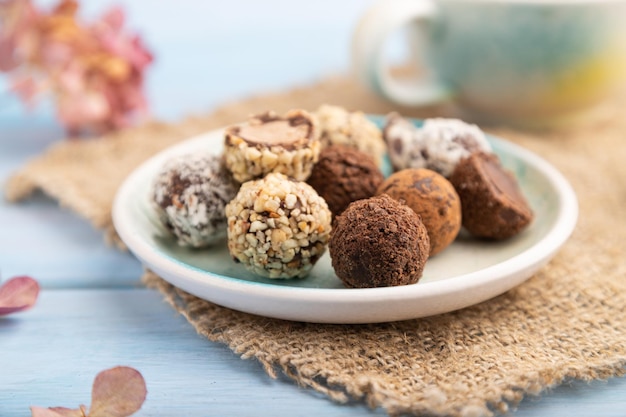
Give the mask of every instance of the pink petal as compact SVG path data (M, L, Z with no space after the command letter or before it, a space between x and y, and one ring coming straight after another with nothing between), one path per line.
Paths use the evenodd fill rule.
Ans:
M50 72L63 71L72 66L76 66L76 62L79 62L80 55L74 46L69 44L66 42L61 42L51 39L45 39L41 44L38 54L43 66Z
M150 51L145 45L142 40L139 36L135 36L130 39L129 45L129 49L133 52L128 53L128 57L138 71L143 71L147 66L149 64L153 62L154 58L153 54Z
M66 66L58 75L57 82L58 80L58 88L62 91L58 94L73 94L80 93L86 89L86 76L84 68L78 64L72 64Z
M67 417L86 417L86 415L84 411L85 407L84 405L81 405L79 409L73 409L62 407L50 407L50 410L52 410L59 414L60 416Z
M98 21L90 28L90 35L98 42L99 46L107 52L120 58L131 64L135 70L141 72L153 61L153 57L151 53L138 35L131 35L123 31L124 20L124 12L119 8L114 8L110 10Z
M33 306L37 299L40 288L38 282L32 278L25 276L21 276L10 279L0 286L0 316L28 309Z
M14 69L22 63L16 58L20 53L25 43L29 43L27 38L31 36L36 24L38 17L38 13L31 1L0 1L0 19L2 23L0 26L0 71L8 72Z
M32 417L85 417L80 409L71 409L63 407L57 407L47 408L32 406L29 408L31 409Z
M140 409L146 397L147 393L145 382L141 374L133 368L120 366L100 372L95 378L92 390L92 401L89 412L89 417L126 417L131 415Z
M31 406L30 408L32 417L62 417L62 414L59 413L49 408L45 408L36 406Z
M16 67L19 64L15 58L15 43L10 39L1 35L0 36L0 72L8 72Z
M32 77L27 75L21 76L18 75L10 80L10 89L20 97L25 103L29 107L35 105L35 99L42 89L41 84L36 80Z

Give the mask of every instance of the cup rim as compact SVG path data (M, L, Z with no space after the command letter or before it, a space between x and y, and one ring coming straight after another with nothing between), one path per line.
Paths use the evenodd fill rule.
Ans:
M499 3L514 4L543 5L548 5L552 6L561 5L590 5L609 4L626 3L626 0L434 0L444 3L465 3L469 4L474 3L491 3L495 4Z

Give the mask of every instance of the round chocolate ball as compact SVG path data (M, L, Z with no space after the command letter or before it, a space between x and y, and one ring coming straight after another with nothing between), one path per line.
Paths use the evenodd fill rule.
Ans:
M227 203L236 195L239 185L233 180L232 176L225 168L220 157L206 153L197 153L178 156L169 159L161 168L157 174L152 185L151 194L152 203L163 226L175 236L179 245L189 247L202 247L210 245L223 238L226 234L227 222L224 210Z
M323 149L320 155L320 159L314 167L312 173L307 182L324 198L334 216L339 215L351 202L373 196L384 179L383 175L371 157L363 152L351 147L340 145L332 145Z
M482 130L475 125L466 123L458 119L440 118L426 119L421 127L415 126L411 121L400 116L394 112L388 116L384 131L384 137L388 145L390 161L396 171L408 168L426 168L438 172L448 179L460 160L474 152L491 152L491 147Z
M316 262L325 252L331 229L331 214L325 201L305 182L295 181L280 173L271 173L261 179L243 183L235 198L226 207L226 214L228 218L228 249L233 259L255 274L270 278L302 278L308 275Z
M329 250L333 267L337 276L341 279L346 287L357 288L396 286L414 284L421 278L430 249L428 233L418 215L407 206L385 195L360 200L351 203L345 211L335 219L329 245Z
M430 256L435 255L443 250L453 242L461 229L461 204L460 199L452 184L440 174L428 169L406 169L393 174L384 181L377 190L377 194L387 194L392 198L409 206L413 211L419 215L428 232L430 239Z

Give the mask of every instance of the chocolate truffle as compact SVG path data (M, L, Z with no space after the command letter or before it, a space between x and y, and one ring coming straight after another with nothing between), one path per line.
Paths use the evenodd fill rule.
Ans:
M456 168L450 179L461 199L463 218L463 225L472 235L483 238L496 239L504 239L512 237L522 231L533 220L533 213L520 188L514 175L501 166L499 159L494 154L476 153L462 160Z
M373 196L384 179L383 175L370 156L354 148L341 145L331 145L322 150L319 160L314 167L312 173L307 182L324 198L334 216L340 214L351 202Z
M300 181L306 180L310 174L314 164L318 159L321 146L319 139L319 130L315 118L305 111L301 110L291 110L281 117L273 112L269 112L252 117L245 123L229 127L225 131L225 139L224 152L226 165L237 181L244 182L253 179L258 179L271 172L279 172Z
M236 195L239 185L233 180L232 176L224 167L220 157L203 153L197 153L174 157L166 162L158 173L152 185L151 196L154 207L163 226L175 236L179 245L191 247L201 247L209 245L226 236L226 218L224 210L227 203Z
M331 214L325 201L306 183L293 180L280 173L271 173L262 179L243 183L236 197L226 206L226 214L228 218L228 248L234 260L241 263L249 270L256 274L270 278L284 278L305 277L325 251L331 229Z
M437 172L447 178L451 175L456 165L463 158L468 156L472 153L480 151L490 153L491 148L482 131L475 125L469 124L457 119L448 119L440 118L426 119L421 127L417 127L413 123L392 112L388 117L384 130L384 137L389 149L389 158L395 170L410 168L426 168Z
M461 204L460 199L452 184L445 178L436 172L426 169L406 169L397 172L388 177L378 188L377 194L387 194L394 199L407 205L419 215L428 232L430 240L430 256L435 255L443 250L453 242L461 229Z
M315 113L318 120L321 132L321 141L323 147L333 145L343 145L355 148L371 156L378 166L382 165L386 152L386 146L382 137L382 133L378 126L367 118L365 114L359 111L349 111L342 107L329 105L321 105Z
M430 249L428 233L417 214L407 206L385 195L352 202L345 211L335 219L329 247L332 264L336 274L343 282L346 287L355 288L382 287L415 284L421 277Z

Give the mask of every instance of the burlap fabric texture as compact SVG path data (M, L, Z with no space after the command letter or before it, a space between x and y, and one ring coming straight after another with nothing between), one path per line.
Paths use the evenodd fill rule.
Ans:
M626 163L626 99L620 98L601 115L571 129L548 132L523 133L497 128L491 131L532 150L550 161L570 180L580 199L580 217L576 232L551 263L524 284L499 297L467 309L430 318L372 325L319 325L269 319L233 311L196 298L172 286L148 270L143 282L159 290L170 304L188 319L198 332L212 341L224 343L243 358L256 358L272 376L281 371L300 384L322 392L337 401L355 400L386 409L389 414L416 414L473 417L509 411L525 394L536 394L569 378L590 380L624 374L626 362L626 267L623 244L626 240ZM291 108L314 109L326 102L381 115L395 109L407 115L416 115L371 96L348 79L339 77L289 92L252 98L225 106L206 116L194 117L175 124L153 123L90 141L62 141L15 174L6 185L6 197L16 202L39 188L104 231L111 240L120 243L111 224L110 209L116 189L131 170L155 152L190 136L245 119L249 114L271 109L281 112ZM436 116L442 109L426 109L420 116Z

